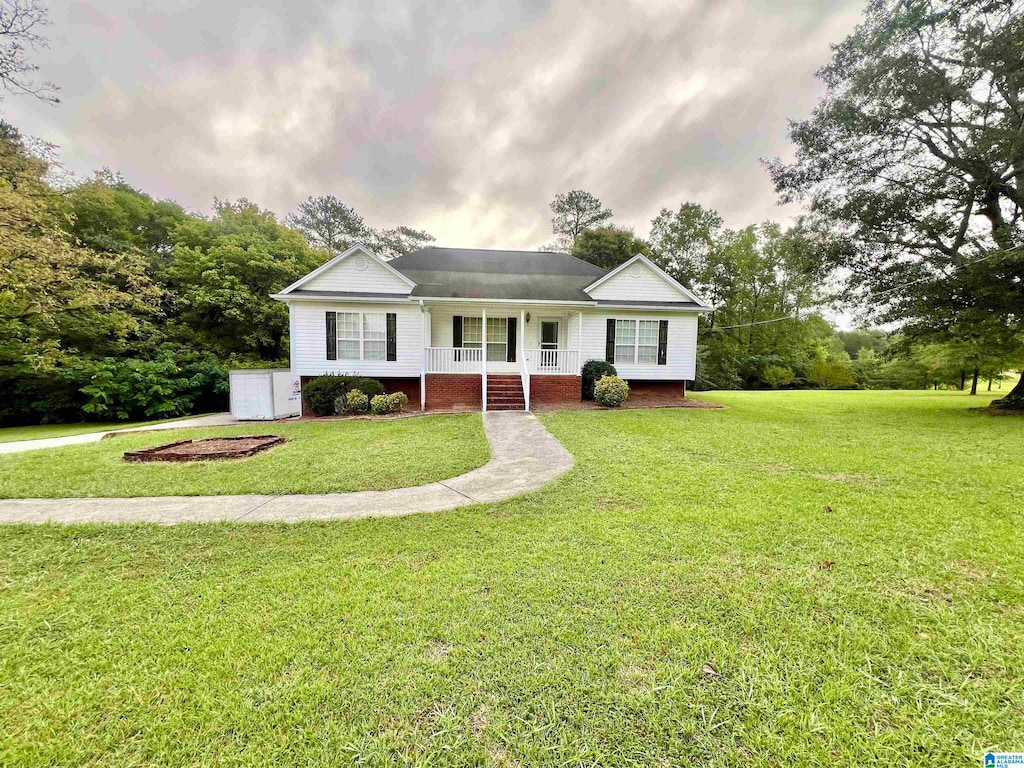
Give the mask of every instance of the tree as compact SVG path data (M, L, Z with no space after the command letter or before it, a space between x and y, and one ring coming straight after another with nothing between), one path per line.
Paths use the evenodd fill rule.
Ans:
M638 254L649 255L649 246L645 241L635 236L631 230L611 226L585 230L578 235L571 254L607 270L613 269Z
M818 73L828 91L809 119L791 124L790 135L797 148L796 162L787 165L776 159L767 165L783 200L808 199L813 214L829 226L839 245L832 253L833 263L851 271L850 297L874 300L881 320L900 322L919 333L947 332L964 313L995 319L1011 333L1021 334L1024 295L1024 6L1020 0L872 0L863 23L836 48L832 61ZM1024 409L1024 377L1003 404Z
M675 213L664 208L652 221L650 240L654 260L667 272L685 283L691 285L709 280L715 267L711 264L715 244L722 230L723 219L717 212L695 203L683 203Z
M367 243L371 238L371 231L365 224L363 219L355 210L332 195L311 197L299 204L297 212L287 215L287 224L302 233L313 247L325 249L335 255L360 242Z
M48 24L46 8L31 0L0 0L0 84L7 92L33 95L43 101L55 104L60 102L56 94L59 89L53 83L37 81L35 75L39 68L30 61L27 54L28 50L48 47L47 41L39 34L41 27Z
M299 233L279 223L273 214L243 199L233 203L216 200L216 215L211 219L190 218L176 229L173 259L166 272L167 283L177 296L174 308L174 336L213 352L223 359L236 355L271 361L282 359L285 353L284 340L288 330L288 311L286 305L269 298L323 262L322 252L311 249Z
M611 208L604 208L598 198L590 193L582 190L574 190L567 193L557 194L549 206L554 214L551 221L553 233L557 236L557 246L568 253L572 251L580 234L586 230L602 226L612 218Z
M354 208L342 202L332 195L309 198L298 206L298 210L287 217L287 224L300 232L313 247L323 249L335 255L358 243L367 246L384 259L397 258L432 242L436 239L428 233L405 226L399 226L391 229L377 230L368 226Z

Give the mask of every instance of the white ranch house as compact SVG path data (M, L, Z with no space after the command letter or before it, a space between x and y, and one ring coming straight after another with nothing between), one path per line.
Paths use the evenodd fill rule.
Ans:
M388 262L357 244L272 297L288 304L290 313L291 371L305 379L325 374L356 374L380 379L388 390L403 390L423 408L530 409L532 403L581 399L581 364L590 359L609 360L627 381L659 382L682 388L695 376L697 317L711 307L641 254L609 272L567 254L428 247Z

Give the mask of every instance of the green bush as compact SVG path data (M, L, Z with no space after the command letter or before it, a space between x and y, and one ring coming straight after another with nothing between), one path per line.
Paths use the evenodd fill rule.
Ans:
M342 405L342 412L346 413L355 414L365 413L369 410L370 404L370 400L366 394L357 389L352 389L347 392L342 403L341 401L336 405Z
M408 403L408 396L403 392L395 392L388 396L390 403L390 412L395 413L402 412Z
M787 367L778 365L768 365L761 374L761 379L774 390L782 386L786 386L792 383L795 377L794 372Z
M616 376L604 376L599 379L595 385L595 399L598 403L607 407L618 407L628 398L629 392L628 384L623 380Z
M357 389L366 394L368 398L372 398L376 396L385 394L385 389L381 382L374 379L360 377L353 379L350 389Z
M617 376L617 371L613 365L603 360L589 360L582 366L582 396L584 400L595 400L595 384L602 376Z
M391 412L391 405L390 396L381 394L374 396L370 402L370 409L372 413L379 415L387 414Z
M822 389L844 389L853 387L855 383L855 378L851 369L842 363L824 360L818 360L812 367L808 375L808 380Z
M314 378L302 387L303 411L318 416L328 416L345 411L344 407L339 408L337 404L340 398L342 407L345 403L345 395L351 390L359 390L369 398L384 393L384 389L380 382L375 380L356 376L327 375Z

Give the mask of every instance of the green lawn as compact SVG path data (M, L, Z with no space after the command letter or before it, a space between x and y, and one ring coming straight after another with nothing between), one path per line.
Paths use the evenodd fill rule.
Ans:
M51 424L0 428L0 443L27 440L61 437L82 434L118 430L193 417L188 416L160 420L136 422L97 422L73 424Z
M448 479L488 462L489 448L478 414L455 416L435 416L390 420L345 420L318 422L273 423L158 431L118 435L93 443L0 456L0 498L106 496L134 496L319 493L390 489ZM247 459L180 463L130 463L123 461L123 452L183 439L246 434L272 434L286 436L288 443Z
M728 409L553 413L542 418L578 459L574 470L543 490L518 499L435 514L340 523L0 528L0 765L510 765L978 766L985 750L1024 750L1024 519L1024 420L968 412L979 400L954 393L708 393Z

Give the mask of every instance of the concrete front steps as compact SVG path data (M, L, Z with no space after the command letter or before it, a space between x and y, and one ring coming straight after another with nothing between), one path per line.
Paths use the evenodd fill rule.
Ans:
M520 375L500 375L488 374L487 381L487 409L490 411L525 410L525 402Z

